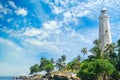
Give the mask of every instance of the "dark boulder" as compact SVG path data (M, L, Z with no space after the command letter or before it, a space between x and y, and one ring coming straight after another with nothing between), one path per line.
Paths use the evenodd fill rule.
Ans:
M56 80L70 80L65 76L54 75L53 79Z

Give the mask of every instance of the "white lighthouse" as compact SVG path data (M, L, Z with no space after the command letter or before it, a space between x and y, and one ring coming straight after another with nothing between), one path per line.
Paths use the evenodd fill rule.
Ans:
M106 12L107 12L106 8L103 8L101 11L101 15L99 17L99 40L101 48L102 48L103 50L106 45L107 44L111 44L112 40L111 39L111 34L109 21L109 17Z

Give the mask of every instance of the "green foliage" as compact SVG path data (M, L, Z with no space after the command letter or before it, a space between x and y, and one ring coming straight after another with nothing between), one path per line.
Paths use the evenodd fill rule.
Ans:
M115 43L109 44L108 44L103 48L105 49L102 49L98 40L96 40L93 42L94 46L94 47L89 51L93 54L88 56L88 59L84 60L85 61L89 61L89 62L93 61L93 62L97 59L105 59L109 60L109 62L113 65L114 65L115 70L114 73L113 72L110 76L114 79L116 79L120 78L119 74L120 72L120 38L115 45ZM104 72L100 72L103 73L104 75ZM98 69L100 69L99 67ZM104 69L103 71L105 71Z
M117 58L116 61L117 59L116 70L120 72L120 38L117 42L117 52L118 50L117 56Z
M83 62L80 67L80 69L77 75L79 77L83 80L96 80L97 79L98 80L99 76L100 77L104 78L104 76L108 76L112 74L115 69L113 65L107 60L99 59L97 59L91 62Z
M93 42L94 46L90 51L93 55L92 54L92 58L99 59L103 58L103 52L101 47L100 46L100 42L98 40L94 40Z
M86 48L82 48L81 52L85 54L83 55L87 54L87 49Z
M46 58L41 58L41 62L40 67L39 65L40 71L46 70L44 71L49 72L53 70L54 69L53 62L52 64L51 60L47 60Z
M74 59L74 60L68 63L67 65L67 69L70 70L79 70L80 68L80 61L78 59Z
M114 80L118 80L119 77L120 79L120 72L118 71L114 71L112 75L111 76Z
M120 78L120 38L115 45L115 43L114 43L107 45L106 48L105 52L109 53L108 54L108 58L107 59L115 66L115 70L113 74L110 76L114 79L116 79Z
M83 53L83 58L84 60L84 55L88 54L87 53L87 48L82 48L81 52Z
M66 57L67 56L63 55L55 62L53 59L49 60L45 58L41 58L41 60L40 65L36 64L30 67L30 74L37 73L39 71L43 71L43 70L49 73L50 72L54 69L54 65L52 64L55 64L56 68L60 71L62 71L66 69L67 68L69 70L76 71L80 70L79 71L77 74L77 76L81 78L83 80L106 80L108 76L109 76L114 79L120 79L120 38L115 45L114 43L111 44L107 44L104 49L102 49L98 40L95 40L93 43L94 45L92 49L90 50L89 50L92 54L88 56L88 59L82 61L82 65L80 62L81 58L82 57L78 56L72 61L67 64L67 67L65 61L66 61ZM87 55L88 50L86 48L83 48L82 51L84 53L83 58L86 53Z
M62 54L61 59L63 62L66 60L66 56L64 55L63 56Z
M76 59L79 61L81 61L81 56L79 54Z
M55 64L56 68L58 68L59 71L65 70L65 65L66 67L65 60L66 62L66 57L67 56L63 55L59 58L58 59L56 62L56 66Z
M117 46L120 47L120 38L117 42Z
M96 73L99 75L104 74L104 75L108 75L112 74L115 69L113 65L107 60L98 59L94 61L94 64L96 69Z
M39 66L40 65L36 64L30 67L30 74L37 73L39 70Z

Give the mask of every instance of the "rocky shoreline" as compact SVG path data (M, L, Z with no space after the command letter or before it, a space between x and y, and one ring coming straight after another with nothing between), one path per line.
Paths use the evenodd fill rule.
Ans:
M58 75L60 74L56 75L46 74L46 75L39 77L41 75L28 76L26 76L14 77L13 80L80 80L80 78L66 75Z

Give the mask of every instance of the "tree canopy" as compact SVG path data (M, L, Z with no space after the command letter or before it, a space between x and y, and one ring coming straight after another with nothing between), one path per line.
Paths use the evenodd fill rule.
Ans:
M67 64L67 69L69 70L73 70L71 71L75 70L79 70L80 68L80 61L78 59L74 59L74 60L70 62Z
M37 73L39 70L39 66L40 65L36 64L30 67L30 74Z
M59 58L58 59L56 62L56 65L55 65L58 70L61 71L65 69L66 63L65 65L66 57L67 56L63 55Z
M54 69L53 62L50 60L45 59L47 58L43 58L42 57L41 62L39 67L41 71L46 70L44 71L49 72L53 70Z
M55 69L53 68L56 67L60 72L63 71L67 70L78 72L77 75L77 76L81 78L81 80L105 80L109 77L110 78L114 78L112 79L116 80L120 79L120 39L116 42L118 43L107 44L104 48L103 50L100 46L100 44L98 40L96 40L93 42L94 46L89 50L86 49L88 48L83 48L81 52L84 53L83 56L83 58L85 54L86 55L88 51L92 54L87 56L89 57L86 59L82 58L82 62L81 60L81 56L79 54L75 59L74 57L73 61L68 62L66 66L66 55L61 55L63 56L59 57L55 62L53 58L49 60L45 58L42 57L40 61L40 65L36 64L30 67L30 74L37 73L39 71L45 71L49 73L50 72Z
M106 80L106 77L110 75L114 72L115 69L113 64L112 64L107 60L101 59L97 59L91 62L87 62L87 61L82 63L80 67L80 69L77 75L79 77L83 80L97 80L95 79L99 80L99 78L102 78L102 80Z

